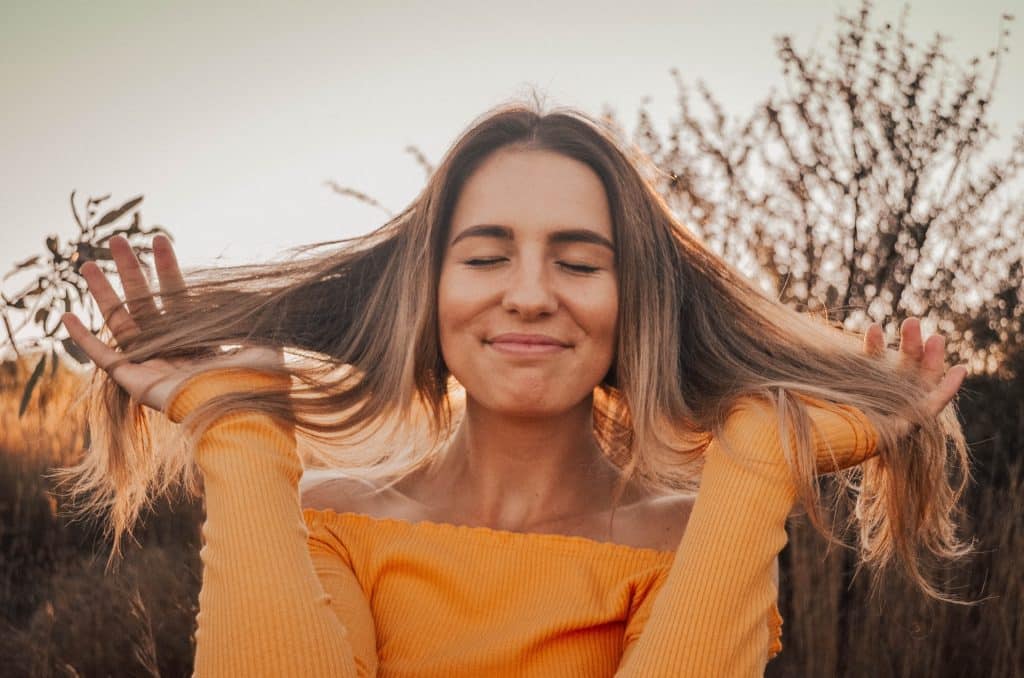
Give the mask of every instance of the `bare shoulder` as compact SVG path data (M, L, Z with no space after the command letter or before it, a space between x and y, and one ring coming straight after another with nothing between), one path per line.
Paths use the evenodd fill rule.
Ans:
M695 494L670 494L652 498L644 503L632 522L635 543L630 545L647 547L662 551L677 551L687 528L688 523L696 498ZM772 563L772 579L777 590L779 584L779 560L777 556Z
M300 502L302 509L331 510L338 513L363 511L367 502L372 499L375 487L367 481L332 471L314 471L306 470L299 484Z
M628 522L629 540L631 545L663 551L676 551L686 529L690 514L694 504L695 496L686 494L668 494L651 497L631 509Z

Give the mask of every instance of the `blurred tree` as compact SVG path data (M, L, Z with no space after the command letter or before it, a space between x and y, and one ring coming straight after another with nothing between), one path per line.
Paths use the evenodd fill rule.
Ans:
M674 68L680 111L665 140L654 128L644 103L631 141L650 159L638 158L670 206L719 254L759 280L764 288L798 309L823 313L850 329L864 330L871 321L890 323L890 330L911 314L933 322L946 335L952 361L971 360L973 369L991 372L1014 363L1006 359L1022 345L1021 285L1024 232L1024 203L1019 198L1024 152L1024 128L1017 133L1006 156L992 160L991 142L997 137L988 116L1013 16L1003 15L998 43L988 56L992 72L983 78L981 58L957 69L944 52L945 37L938 35L926 46L918 46L905 35L906 9L897 25L872 23L870 3L864 2L855 15L841 14L831 53L799 53L788 35L777 39L785 91L772 93L746 118L729 119L704 82L696 85L705 114L695 112L691 94ZM613 112L605 112L607 120L625 136Z
M1003 14L998 42L986 59L974 58L964 68L952 63L944 51L945 37L937 35L927 45L918 46L906 36L906 9L897 24L873 21L871 3L864 1L853 15L841 13L831 52L799 52L788 35L776 39L784 84L783 92L772 91L748 116L729 119L705 83L698 81L695 98L674 69L679 109L664 138L654 127L644 102L631 138L635 158L672 209L712 249L758 281L764 289L794 308L821 314L851 330L864 331L870 322L881 322L891 337L906 316L919 316L945 334L951 362L967 361L974 372L1007 382L1024 374L1024 308L1020 302L1024 277L1024 201L1020 200L1024 159L1024 126L1001 157L991 148L997 134L988 117L1014 16ZM833 644L791 653L784 661L791 671L802 661L818 663L813 675L858 675L857 617L865 596L853 580L855 553L845 548L831 559L834 606L809 629L794 611L791 600L783 600L784 617L796 619L791 632L808 632ZM791 563L792 547L781 554L784 589L808 575L807 563ZM951 643L928 658L932 662L957 653L960 644ZM825 548L809 556L805 542L794 552L820 564ZM609 109L604 116L625 140L630 137ZM768 665L771 675L790 675L780 664ZM1013 483L1020 473L1000 465ZM1012 593L1020 577L1002 582Z

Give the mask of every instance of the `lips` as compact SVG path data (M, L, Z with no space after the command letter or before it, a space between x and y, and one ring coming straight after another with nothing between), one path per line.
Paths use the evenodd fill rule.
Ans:
M530 345L552 345L556 346L567 347L568 344L548 335L538 334L506 333L491 338L488 343L514 343Z
M493 348L506 353L523 354L532 355L558 352L569 347L568 343L547 335L539 334L505 333L494 337L484 342Z

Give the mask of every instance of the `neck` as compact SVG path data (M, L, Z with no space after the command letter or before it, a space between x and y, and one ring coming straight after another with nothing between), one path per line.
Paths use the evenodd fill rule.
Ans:
M432 494L463 520L499 529L522 530L561 518L604 509L614 481L612 466L605 458L593 434L592 399L588 398L570 411L545 418L508 416L485 408L468 398L465 416L436 472L430 473L437 479Z

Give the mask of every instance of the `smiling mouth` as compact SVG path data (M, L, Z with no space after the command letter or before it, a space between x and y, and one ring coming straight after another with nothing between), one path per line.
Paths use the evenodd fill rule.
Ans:
M565 350L569 347L558 344L533 344L520 342L500 341L495 342L488 342L487 345L500 352L518 355L541 355L557 353Z
M485 341L485 344L500 352L515 355L541 355L557 353L572 347L569 344L545 335L504 334Z

